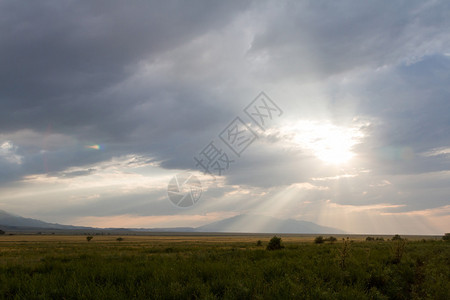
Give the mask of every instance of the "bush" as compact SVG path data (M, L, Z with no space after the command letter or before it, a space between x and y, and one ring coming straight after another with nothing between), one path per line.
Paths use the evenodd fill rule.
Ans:
M450 241L450 233L445 233L445 235L441 238L445 241Z
M396 234L392 239L392 241L398 240L402 240L402 237L400 235Z
M266 249L269 250L279 250L284 248L283 244L282 246L281 243L281 238L275 236L273 237L272 237L268 244Z
M115 240L120 242L123 241L123 238L121 237L119 237Z
M325 243L324 242L324 238L321 236L319 236L315 238L314 243L319 244Z
M373 241L376 239L372 237L368 237L367 236L366 241Z
M92 236L87 236L86 239L89 243L93 238Z
M384 238L382 237L378 237L377 236L376 241L384 241Z
M262 246L262 241L260 240L258 240L256 244L256 246Z
M1 230L0 231L0 235L4 235L5 233L5 231Z
M331 243L338 241L337 240L335 237L331 236L323 240L326 241L327 241Z

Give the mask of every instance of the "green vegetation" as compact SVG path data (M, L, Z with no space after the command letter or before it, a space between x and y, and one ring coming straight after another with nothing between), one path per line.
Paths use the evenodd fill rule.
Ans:
M335 237L331 236L329 237L324 239L324 241L332 243L337 241L337 239Z
M339 248L339 265L342 270L344 270L345 269L347 265L347 261L349 257L350 253L350 241L348 237L346 238L348 239L343 239L343 244L341 248L340 250Z
M392 241L401 240L402 240L402 237L400 235L396 234L392 239Z
M324 238L321 236L319 236L315 238L314 243L319 244L325 243L324 242Z
M441 238L445 241L450 241L450 233L445 233L445 235Z
M269 242L266 249L269 250L280 250L284 248L283 244L282 246L281 243L281 238L274 236Z
M406 241L402 239L398 240L395 241L394 244L392 248L393 256L392 262L393 264L397 264L400 263L401 260L405 251L406 243Z
M319 236L314 239L314 243L319 244L323 244L321 243L328 242L333 243L337 241L337 239L335 237L331 236L327 238L323 238L323 236Z
M312 238L301 241L283 237L284 250L268 251L256 245L258 238L250 237L200 237L188 237L183 240L173 236L149 238L129 236L118 244L116 236L95 238L95 242L86 243L85 237L79 236L70 237L37 235L33 237L4 235L0 239L0 298L7 299L260 299L446 299L450 293L450 243L441 240L413 241L399 240L380 242L353 241L346 239L332 243L315 244ZM281 245L281 238L276 237L273 243Z
M86 239L89 243L93 238L92 236L87 236Z

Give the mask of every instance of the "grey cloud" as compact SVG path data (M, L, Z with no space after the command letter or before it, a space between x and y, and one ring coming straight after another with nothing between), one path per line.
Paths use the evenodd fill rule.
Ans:
M96 169L92 168L85 170L80 170L68 172L52 173L48 173L48 176L52 177L67 178L72 178L80 176L86 176L95 173Z
M133 99L114 99L102 97L102 93L107 89L125 80L135 72L137 65L140 61L156 59L158 53L179 46L193 38L228 22L234 13L246 4L206 4L199 1L189 3L177 2L125 4L119 1L99 3L64 1L48 1L38 3L32 2L28 3L2 2L2 51L0 57L2 68L0 75L0 86L2 93L0 124L3 132L31 127L37 130L44 130L50 122L58 130L81 130L85 127L94 127L104 125L99 121L106 117L130 125L128 120L122 120L120 116L134 106L147 100L156 101L150 97Z
M274 81L287 77L298 78L302 80L320 79L355 69L374 68L411 61L428 54L439 53L449 48L450 36L445 29L450 26L448 17L449 5L446 1L425 2L417 1L381 1L363 3L352 1L329 2L325 1L288 1L282 3L269 2L270 12L261 13L261 18L267 18L268 22L261 22L263 27L254 38L250 54L265 57L270 68L265 67L267 77Z
M387 173L402 174L448 170L450 166L449 161L443 157L426 157L420 154L435 148L444 147L450 145L450 120L448 114L450 107L449 97L450 93L447 82L450 69L450 58L441 56L431 56L413 65L400 67L389 73L381 74L373 80L369 80L360 90L366 89L361 94L359 108L360 114L371 114L377 118L377 123L370 128L370 136L365 143L359 146L357 151L370 161L368 168Z
M235 3L223 4L209 4L198 1L187 3L181 1L125 3L119 1L101 2L53 1L23 3L11 2L3 2L1 11L3 12L2 25L2 62L2 86L4 97L13 97L18 101L27 101L32 96L34 101L41 98L56 98L73 93L86 95L123 79L134 65L141 60L150 58L159 52L177 46L197 35L226 23L236 9L245 7L245 3L239 5Z
M441 186L442 182L397 180L391 187L373 187L365 196L361 193L375 181L450 169L450 161L444 156L425 157L419 154L435 148L449 147L450 136L449 107L449 57L440 55L450 48L448 2L441 1L324 2L320 1L250 2L211 3L202 1L180 2L176 1L135 3L54 1L26 2L13 1L0 3L0 141L10 140L17 146L16 153L23 158L20 165L0 158L0 183L9 184L28 174L47 173L60 177L86 176L96 171L99 163L120 155L135 154L168 169L190 169L194 167L193 157L227 125L261 90L265 90L285 111L286 120L325 117L344 125L354 118L374 120L365 130L367 138L354 148L358 156L353 162L360 169L371 169L373 180L363 176L334 183L322 183L331 190L311 191L301 199L318 202L330 198L337 203L359 205L378 203L408 204L402 211L444 205L449 191ZM218 201L236 185L257 189L283 188L297 182L310 182L312 177L336 176L340 170L325 165L303 149L286 149L284 135L258 139L226 175L226 187L211 191L210 198ZM52 210L54 214L103 215L130 213L149 215L174 213L163 198L163 190L151 194L131 195L128 203L124 198L105 195L90 204ZM219 206L207 201L197 209L233 209L223 198ZM309 90L317 89L318 97L307 98ZM101 150L85 149L87 145L101 144ZM418 193L399 196L397 192L414 190ZM424 203L432 186L437 191ZM159 201L154 205L147 203L150 197Z
M221 119L220 109L214 106L214 97L205 89L193 88L171 80L170 74L165 74L161 84L155 87L152 82L136 87L130 79L138 72L140 61L153 61L165 52L176 48L196 37L226 24L242 9L248 5L244 2L207 4L200 1L187 3L181 2L150 2L130 4L119 2L100 2L47 1L38 3L2 2L1 9L3 15L0 19L2 27L0 61L0 86L2 93L0 104L0 129L2 133L14 133L22 129L30 129L43 134L50 128L55 132L75 139L78 144L45 152L52 170L56 172L68 167L109 159L113 156L130 153L152 153L166 161L170 152L176 162L179 153L171 150L191 144L187 139L199 136L188 137L188 133L213 126L215 121ZM28 153L22 168L24 173L44 172L40 145L21 146L21 151ZM86 152L82 144L102 144L107 146L101 153ZM193 152L191 147L183 150ZM169 162L167 166L175 165Z

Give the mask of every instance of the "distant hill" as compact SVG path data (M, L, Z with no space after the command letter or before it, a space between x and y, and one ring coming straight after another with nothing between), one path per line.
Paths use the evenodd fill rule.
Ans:
M284 220L266 216L259 215L243 214L195 228L195 231L200 232L226 232L249 233L297 233L314 234L318 233L327 234L343 234L345 232L335 228L321 226L311 222L289 219Z
M28 229L26 230L33 229L59 229L63 230L80 229L90 228L86 227L67 225L63 225L55 223L49 223L42 221L30 218L26 218L12 214L2 210L0 210L0 228L4 227L8 229Z
M27 218L11 214L0 209L0 229L8 231L30 231L61 230L65 231L78 230L113 231L118 232L122 231L149 232L206 232L229 233L286 233L313 234L317 233L326 234L341 234L346 232L333 228L321 226L311 222L290 219L284 220L266 216L259 215L245 214L236 216L215 222L195 228L189 227L161 228L97 228L67 225L63 225L55 223L48 223L37 219Z

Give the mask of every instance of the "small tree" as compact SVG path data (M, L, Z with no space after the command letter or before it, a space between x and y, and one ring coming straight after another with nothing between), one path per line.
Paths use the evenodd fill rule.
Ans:
M87 236L86 239L89 243L93 238L92 236Z
M268 244L266 249L269 250L279 250L284 248L283 244L282 246L281 243L281 238L275 236L273 237L272 237Z
M324 238L321 236L319 236L315 238L314 243L319 244L325 243L324 242Z
M445 241L450 241L450 233L445 233L445 235L441 238Z
M123 241L123 238L122 237L119 237L115 240L119 242Z
M262 241L260 240L258 240L256 244L256 246L262 246Z

